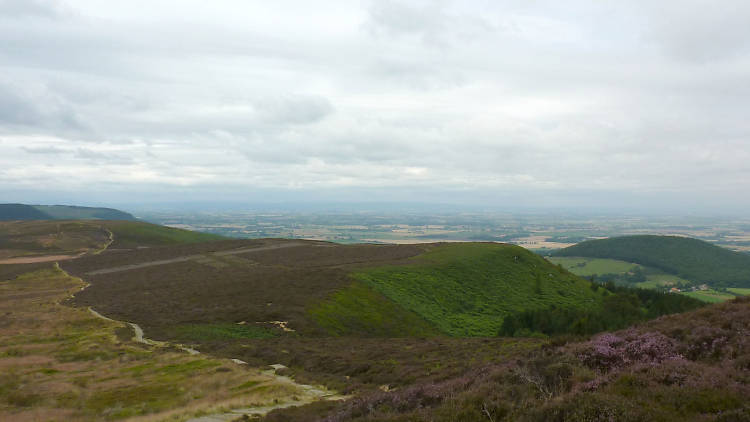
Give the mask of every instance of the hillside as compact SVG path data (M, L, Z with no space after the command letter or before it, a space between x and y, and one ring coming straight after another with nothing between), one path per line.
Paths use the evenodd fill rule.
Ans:
M407 265L375 267L355 272L354 276L403 307L413 311L431 322L446 334L456 336L491 336L496 335L506 315L525 310L546 308L551 305L567 308L597 307L601 304L603 296L590 288L590 283L549 263L539 256L519 246L493 243L454 243L437 246Z
M230 249L199 257L201 244L170 254L176 248L157 248L136 253L90 257L65 264L65 268L91 281L94 285L78 298L102 295L92 302L124 313L123 318L140 318L149 313L150 303L135 304L125 298L147 292L149 300L169 305L175 315L164 319L163 325L173 327L182 320L190 323L223 321L229 323L244 320L262 321L284 319L302 335L407 336L435 335L466 336L496 336L505 315L529 309L539 309L554 305L562 307L596 307L602 303L603 293L592 290L589 282L550 264L540 257L518 246L488 243L467 243L402 246L392 245L340 245L327 243L277 240L243 241L226 241L222 248L247 248L236 253ZM178 263L106 272L142 260L179 259L177 255L195 256ZM195 296L200 296L201 309L223 308L220 312L196 313ZM217 290L199 293L208 278ZM125 300L126 308L117 304Z
M53 219L49 215L41 211L30 205L20 204L0 204L0 221L19 220L42 220Z
M249 368L280 364L279 374L293 376L298 383L319 384L341 393L358 396L343 407L331 402L319 402L307 408L269 416L269 420L313 419L309 415L342 414L345 421L363 414L356 402L375 403L367 409L406 420L420 420L411 408L437 410L426 420L475 420L473 404L464 419L439 409L446 398L439 395L421 402L424 392L437 385L477 392L464 379L483 379L483 368L507 368L525 360L537 371L552 371L552 378L569 377L557 362L537 364L538 354L549 348L546 335L584 335L702 306L698 302L683 296L595 285L518 246L492 243L440 243L411 245L337 244L328 242L278 239L229 239L139 222L88 220L84 221L0 222L2 242L28 246L27 253L49 253L57 249L79 247L83 254L75 259L59 260L57 267L28 264L28 270L54 269L41 278L80 280L89 286L63 302L84 314L88 306L114 320L137 324L150 339L185 345L207 355L244 361ZM0 285L23 287L29 276L20 265L0 266ZM144 354L133 375L150 374L143 380L160 385L167 380L152 376L169 369L150 370L153 361ZM388 401L392 390L408 394L403 406L380 407L369 394L384 394ZM72 356L95 359L99 350L70 347L54 356L62 362ZM142 405L135 396L126 407L136 414L159 412L168 407ZM44 369L60 381L68 378L66 366L54 364ZM522 400L536 400L534 390L521 384ZM118 330L118 342L133 337L129 329ZM588 376L584 365L574 368L580 376ZM222 391L241 391L234 385L225 385ZM106 399L101 411L118 402ZM130 384L131 373L117 372ZM80 407L80 401L57 405ZM453 410L463 405L445 402ZM26 297L23 291L13 297Z
M223 239L221 236L195 232L136 221L75 220L61 220L28 221L0 221L0 261L22 257L30 258L37 257L48 257L56 259L63 259L86 253L100 252L104 250L128 249L200 242Z
M750 287L750 255L734 252L697 239L671 236L638 235L586 241L558 251L553 256L566 256L606 258L632 262L655 268L691 281L697 284L706 283L716 287Z
M104 220L136 220L134 216L128 213L116 209L108 208L59 205L34 205L33 207L42 212L48 215L53 219L62 220L85 220L89 219Z
M91 219L102 220L137 220L130 214L119 210L108 208L90 207L59 205L36 205L14 204L0 204L0 221L23 220L87 220Z
M750 420L750 408L746 399L750 396L750 350L747 346L750 333L750 298L739 298L734 300L687 313L662 318L628 329L599 335L589 340L572 343L556 342L542 348L529 350L522 358L487 364L478 363L458 374L441 380L421 380L412 385L392 391L376 391L339 404L321 404L275 411L264 418L266 422L324 421L329 422L358 421L401 422L453 421L538 422L616 421L627 422L654 421L707 421L730 422Z
M601 324L583 327L584 334L691 308L648 299L631 298L631 293L612 292L565 271L519 246L492 243L454 243L409 245L335 244L329 242L275 239L229 240L162 246L88 256L60 263L62 268L92 284L73 298L75 306L91 306L114 319L138 323L151 338L179 342L206 352L264 366L270 362L284 364L298 379L321 382L341 392L368 390L381 385L407 385L418 380L439 379L457 373L476 362L493 362L507 358L503 353L516 353L539 344L535 339L499 337L504 319L528 311L572 310L567 315L597 318L607 303L614 306L615 319L606 313ZM536 325L516 325L510 334L543 336L547 328ZM568 333L575 320L549 334ZM652 292L659 298L673 299L675 295ZM689 307L694 302L684 297Z

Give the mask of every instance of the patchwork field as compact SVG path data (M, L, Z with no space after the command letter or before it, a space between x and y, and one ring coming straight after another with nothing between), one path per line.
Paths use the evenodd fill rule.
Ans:
M635 270L639 265L634 263L613 259L597 258L575 257L553 257L547 258L550 262L561 265L569 271L581 276L587 276L611 273L620 274Z
M705 302L712 303L717 303L733 299L738 296L735 295L714 290L704 290L700 291L696 291L684 292L682 294L686 295Z
M637 235L585 241L553 253L557 257L585 257L615 259L637 263L643 266L658 269L664 273L676 275L695 284L707 284L715 288L722 287L750 287L750 255L729 250L698 239L675 236Z
M567 270L577 275L584 277L590 277L594 276L596 280L605 281L609 281L602 278L603 275L615 275L620 276L631 275L636 272L640 272L643 276L643 281L633 281L628 283L635 287L653 289L662 289L674 286L686 285L690 285L692 282L676 275L664 273L663 271L631 262L613 259L601 258L579 257L563 257L553 256L546 258L552 263L561 265Z

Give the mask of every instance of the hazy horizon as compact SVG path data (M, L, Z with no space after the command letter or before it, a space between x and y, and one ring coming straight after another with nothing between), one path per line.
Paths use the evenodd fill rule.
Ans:
M266 206L307 208L345 207L440 208L462 210L645 213L687 215L742 215L750 203L750 124L747 115L750 81L750 2L683 1L606 3L537 1L326 1L322 2L170 1L99 2L83 0L0 0L0 202L94 205L138 209L188 205L197 209Z

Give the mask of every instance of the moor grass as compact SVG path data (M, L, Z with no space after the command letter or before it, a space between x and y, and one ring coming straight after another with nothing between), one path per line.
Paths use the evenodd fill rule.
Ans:
M85 309L63 306L60 302L82 288L83 282L66 274L51 264L47 268L23 274L13 279L0 283L0 406L0 421L72 420L91 421L143 418L147 420L178 420L227 407L238 407L292 400L294 396L302 397L305 393L288 384L280 384L274 379L256 370L234 364L228 360L190 355L172 350L148 347L119 338L114 332L125 329L122 324L97 318Z
M554 304L561 307L586 307L599 306L603 294L590 289L590 283L548 262L541 257L521 247L506 244L484 243L452 243L434 247L408 265L367 268L354 273L354 277L371 287L404 308L414 312L433 324L443 333L454 336L492 336L497 334L506 315L525 310L544 308Z
M544 347L529 351L523 358L476 366L458 375L438 381L431 379L390 391L369 392L344 403L308 406L293 410L279 410L268 415L265 420L271 422L323 421L328 422L359 421L462 422L487 421L503 422L654 421L660 422L693 421L741 422L750 420L750 406L747 400L750 395L750 298L738 298L731 301L705 307L686 313L667 316L616 332L601 334L589 340L576 342L557 341Z

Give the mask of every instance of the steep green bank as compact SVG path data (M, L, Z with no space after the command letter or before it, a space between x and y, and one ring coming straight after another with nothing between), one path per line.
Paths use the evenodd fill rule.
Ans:
M530 309L546 308L552 305L570 308L589 307L601 303L604 293L591 290L590 283L546 261L541 257L523 248L513 245L489 243L457 243L439 245L423 255L413 259L406 265L394 265L369 268L357 271L353 276L402 307L417 314L446 334L454 336L493 336L497 334L506 315Z
M309 310L309 314L316 324L325 329L328 333L338 336L388 337L426 337L438 335L439 331L423 318L415 313L405 309L359 282L354 284L334 294L328 299L314 306Z
M194 243L224 239L224 237L219 235L192 231L169 227L138 221L107 221L102 224L113 232L115 240L114 247L155 246L190 243Z
M697 239L672 236L638 235L594 240L583 242L556 252L554 256L574 256L616 259L653 267L699 284L706 283L716 287L750 287L750 255L734 252Z

